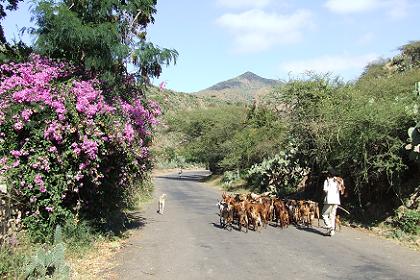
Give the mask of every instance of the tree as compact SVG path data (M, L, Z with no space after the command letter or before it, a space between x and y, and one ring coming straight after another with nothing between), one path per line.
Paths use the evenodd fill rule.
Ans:
M4 10L10 10L8 11L16 10L19 2L23 1L21 0L0 0L0 21L4 18L6 17L6 11ZM3 28L0 23L0 42L1 44L5 44L6 42L6 40ZM4 4L1 3L6 3Z
M176 61L178 54L175 50L162 49L146 41L146 28L150 23L154 23L154 15L156 11L156 0L94 0L76 1L68 0L57 2L51 1L40 1L35 11L35 19L39 27L33 31L38 37L36 44L37 51L54 58L64 58L70 61L91 73L98 74L111 90L123 81L130 77L128 70L128 64L132 64L134 69L133 76L143 84L147 84L150 77L159 77L162 69L160 64L168 64Z

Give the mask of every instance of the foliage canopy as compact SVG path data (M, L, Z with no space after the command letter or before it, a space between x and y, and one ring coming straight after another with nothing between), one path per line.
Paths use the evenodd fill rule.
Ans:
M22 0L0 0L0 22L5 16L6 18L6 10L12 11L17 9L19 2L24 1ZM6 40L3 28L0 23L0 45L6 43Z
M132 77L128 74L130 65L135 70L132 76L142 83L147 83L151 77L159 77L162 70L161 64L168 64L176 59L178 54L175 50L159 48L152 43L146 41L146 28L149 24L154 22L156 0L133 0L129 1L115 0L91 0L87 1L40 1L35 10L35 19L38 27L33 32L38 36L36 47L39 52L52 58L63 58L90 72L98 74L111 88L116 84L120 84L123 80Z

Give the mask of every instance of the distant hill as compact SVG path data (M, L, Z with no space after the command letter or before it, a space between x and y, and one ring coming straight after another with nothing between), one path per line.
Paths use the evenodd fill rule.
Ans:
M207 97L233 103L241 102L245 102L247 103L251 102L254 98L258 99L259 97L264 96L272 91L273 87L281 84L281 82L276 80L263 78L251 72L247 72L237 77L221 82L214 85L204 90L195 93L195 95L202 97Z

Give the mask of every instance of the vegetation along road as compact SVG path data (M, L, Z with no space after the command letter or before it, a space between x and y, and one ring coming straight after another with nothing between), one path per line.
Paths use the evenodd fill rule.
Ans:
M247 233L234 230L230 231L219 228L219 221L216 203L221 193L200 182L206 172L185 172L180 179L176 174L155 177L156 197L163 193L167 194L165 213L161 216L157 212L156 200L144 210L141 229L134 232L127 245L116 257L118 265L113 272L117 279L291 279L420 279L420 253L350 228L344 228L333 237L324 236L325 230L320 228L298 229L292 226L282 229L271 226L259 233L251 230Z

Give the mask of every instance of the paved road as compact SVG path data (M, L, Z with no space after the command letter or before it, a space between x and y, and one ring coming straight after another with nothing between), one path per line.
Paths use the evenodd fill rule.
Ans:
M324 236L325 229L300 230L292 227L283 230L270 226L260 233L251 231L248 234L234 230L230 232L219 228L216 203L220 195L218 191L198 181L205 172L187 172L180 180L177 174L163 176L155 178L156 190L156 198L162 193L168 193L166 211L162 216L156 213L157 203L151 204L142 214L145 224L130 239L128 245L115 257L119 265L114 270L117 279L187 279L251 279L255 280L272 279L420 279L420 253L399 246L390 241L380 239L352 229L345 228L333 237Z

